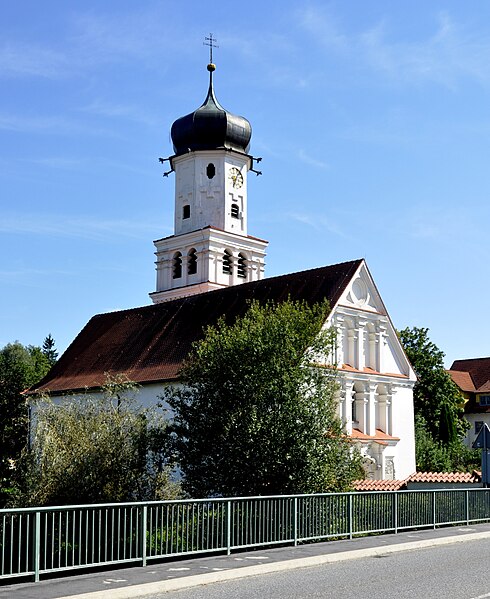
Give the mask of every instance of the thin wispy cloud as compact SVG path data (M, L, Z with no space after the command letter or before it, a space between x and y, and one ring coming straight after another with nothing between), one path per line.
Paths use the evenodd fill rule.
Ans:
M326 162L313 157L307 154L303 148L298 151L298 158L304 163L311 166L324 170L329 169L330 165Z
M152 117L148 115L147 111L135 106L119 104L114 104L109 102L105 102L101 100L94 100L94 101L80 109L83 112L110 118L121 118L152 126L158 125L160 120Z
M295 14L295 21L312 36L318 40L321 40L322 45L342 52L348 50L351 42L348 35L340 31L340 26L329 11L322 7L311 4L298 10Z
M92 135L117 138L119 134L106 128L95 126L87 123L61 116L50 116L40 115L32 116L9 114L0 114L0 130L22 133L35 133L63 135L69 134L84 135Z
M161 61L164 50L171 45L174 50L178 49L181 54L189 50L185 36L179 34L179 27L173 23L172 15L158 4L150 7L137 8L130 12L105 13L92 11L72 11L64 24L63 34L58 38L39 44L33 44L30 40L8 39L4 32L4 40L0 47L0 77L13 76L55 78L78 76L100 66L135 59L154 64L157 60L161 71L167 68L167 63Z
M410 210L400 215L392 215L393 233L398 239L405 238L410 242L433 245L451 251L456 247L462 246L467 250L474 245L473 253L481 257L486 250L479 241L485 234L485 224L488 219L488 210L478 211L468 211L465 204L458 206L445 206L435 199L431 202L427 200L422 203L415 203L410 205ZM467 200L471 206L471 199ZM386 220L385 225L389 225Z
M343 56L364 65L373 71L394 81L403 82L432 82L451 88L457 86L462 79L472 79L486 85L490 84L490 64L488 60L490 53L490 39L481 34L476 34L468 27L453 20L448 12L442 12L434 16L433 32L423 38L411 41L398 41L398 37L387 18L358 33L344 32L341 26L323 6L311 5L298 11L298 24L315 40L317 44L330 52L335 51L338 56Z
M82 159L73 158L69 158L61 156L55 156L51 157L45 157L34 159L29 160L30 164L35 164L40 166L54 169L69 170L79 170L87 165L87 161Z
M152 64L158 62L160 70L166 70L168 61L161 61L165 52L168 56L168 47L182 54L190 51L188 42L189 30L186 35L180 34L181 27L173 18L172 12L168 10L161 4L139 7L130 12L120 12L109 14L91 12L79 13L73 18L72 25L74 30L70 40L78 51L82 51L86 61L92 65L136 59L143 63Z
M39 280L49 277L56 277L73 276L74 271L63 270L58 268L46 269L39 269L27 267L19 267L9 270L0 270L0 282L1 282L7 285L21 285L31 287L37 287Z
M66 55L50 48L27 43L11 42L4 42L0 47L0 76L29 76L49 78L55 78L68 73L68 59Z
M299 56L296 45L291 36L282 33L277 33L271 30L267 30L267 34L252 37L243 35L239 32L234 32L233 36L220 36L220 43L230 51L239 55L241 59L254 65L254 84L259 79L262 85L269 87L286 88L290 90L307 88L311 83L310 77L307 71L297 64Z
M286 217L292 220L308 226L319 232L328 232L334 234L334 235L344 239L351 239L351 237L336 223L327 217L309 214L305 213L291 212L286 215Z
M111 239L123 237L141 239L147 239L153 235L161 235L161 228L156 229L155 223L151 221L140 221L136 220L88 218L74 218L66 216L43 215L13 215L0 217L0 232L10 234L25 234L55 237L88 239L95 241L107 241Z
M403 79L413 81L430 81L454 88L460 78L475 79L482 83L490 83L490 70L488 60L490 49L490 42L484 38L477 38L454 23L448 14L442 13L438 15L433 34L425 39L412 42L388 42L388 25L384 23L364 33L359 40L364 52L365 60L374 68L396 79Z

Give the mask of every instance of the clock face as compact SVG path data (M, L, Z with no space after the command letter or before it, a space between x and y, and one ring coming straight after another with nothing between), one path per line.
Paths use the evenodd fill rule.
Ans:
M237 189L241 188L244 182L243 176L239 169L235 167L231 167L228 174L228 179L230 182L233 188Z

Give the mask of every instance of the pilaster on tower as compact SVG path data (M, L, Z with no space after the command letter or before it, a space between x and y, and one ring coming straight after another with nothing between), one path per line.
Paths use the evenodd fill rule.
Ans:
M175 153L169 160L175 175L175 202L174 235L155 241L157 280L156 291L149 295L155 303L236 284L258 280L264 277L266 241L248 235L247 222L247 178L255 160L248 153L252 131L249 121L243 117L231 114L222 107L216 98L213 85L214 64L210 63L207 68L209 72L209 87L205 101L197 110L176 120L172 125L171 134Z

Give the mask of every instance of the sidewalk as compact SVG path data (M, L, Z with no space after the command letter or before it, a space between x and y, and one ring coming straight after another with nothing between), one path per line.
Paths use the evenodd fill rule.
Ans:
M395 552L490 537L490 524L483 524L406 532L402 533L302 545L295 548L291 546L222 555L154 563L150 562L146 568L138 567L109 570L41 581L0 586L0 599L97 599L127 599L205 584L290 569Z

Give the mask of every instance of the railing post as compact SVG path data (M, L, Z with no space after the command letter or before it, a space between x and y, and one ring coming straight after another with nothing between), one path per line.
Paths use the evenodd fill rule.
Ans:
M142 566L146 568L147 562L147 505L143 505L141 513L141 550Z
M433 529L436 529L436 491L433 490L432 492L433 496L433 502L432 508L433 506Z
M469 489L466 489L466 494L465 492L466 498L466 524L469 525L469 519L470 521L469 514Z
M294 536L294 546L297 546L298 542L298 499L296 496L294 499L294 509L293 522L294 532L293 530Z
M34 578L35 582L39 582L40 576L40 542L41 538L40 533L41 515L39 511L36 511L35 516L34 546L33 548L34 556Z
M227 555L230 555L231 551L231 500L227 500L227 527L226 531L227 543Z
M399 492L395 491L394 496L394 531L396 535L398 532L398 493Z
M352 493L348 493L348 511L349 531L349 539L352 539L353 535L353 514L352 497Z

